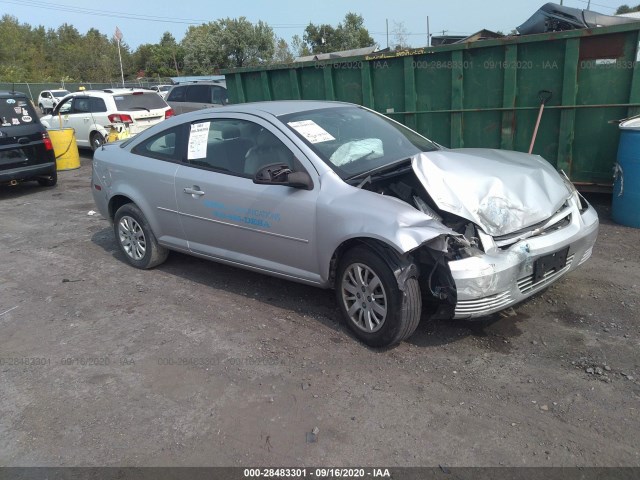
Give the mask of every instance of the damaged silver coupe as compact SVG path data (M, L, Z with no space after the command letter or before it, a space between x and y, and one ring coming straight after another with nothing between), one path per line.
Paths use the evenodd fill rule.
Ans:
M514 152L480 149L447 150L389 118L357 105L332 102L289 101L235 105L181 115L163 122L125 142L105 146L95 152L91 187L98 210L112 222L117 243L128 262L139 269L160 265L173 250L336 291L337 303L348 326L359 339L371 346L391 346L411 336L422 318L477 318L508 308L545 288L589 259L598 231L598 215L567 179L541 157Z

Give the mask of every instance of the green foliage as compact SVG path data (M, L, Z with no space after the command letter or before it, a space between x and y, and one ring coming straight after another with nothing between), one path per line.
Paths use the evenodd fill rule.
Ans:
M201 25L189 27L182 44L184 51L185 72L194 75L206 75L211 74L222 68L250 66L270 63L274 57L276 38L272 29L265 23L261 21L254 25L244 17L236 19L227 18Z
M290 46L284 39L276 37L271 26L260 20L255 25L244 17L220 19L206 24L189 27L182 41L178 42L169 32L165 32L157 43L141 44L133 53L124 41L119 44L125 78L148 77L164 77L188 75L208 75L216 73L219 69L261 65L272 63L289 63L299 56L371 46L375 44L364 25L363 16L349 12L337 26L308 24L303 38L294 34ZM83 35L72 25L66 23L55 29L46 29L41 26L33 27L28 24L21 24L15 16L5 15L0 18L0 82L112 82L121 80L117 41L93 28Z
M165 32L160 40L159 44L146 44L140 45L133 55L133 64L138 76L153 77L169 77L182 75L182 71L184 64L184 50L182 46L178 44L173 36L169 32Z
M638 5L634 7L630 7L626 4L619 7L618 8L615 13L617 15L631 13L640 11L640 5Z
M285 64L290 63L294 61L294 55L291 50L287 42L283 39L279 38L276 43L275 51L273 57L274 63Z
M17 18L5 14L0 21L0 61L0 81L9 82L57 82L62 80L69 81L110 81L119 77L119 66L117 44L95 29L91 29L83 36L73 25L63 24L57 29L45 30L43 26L33 27L27 24L20 24ZM132 65L128 46L124 43L120 46L126 74L130 72Z
M311 23L306 27L303 39L313 54L334 52L366 47L376 45L365 26L363 16L350 12L345 15L344 20L335 28L328 24L316 25Z
M311 51L309 47L302 38L298 35L294 35L292 38L291 45L292 55L295 57L302 57L311 55Z

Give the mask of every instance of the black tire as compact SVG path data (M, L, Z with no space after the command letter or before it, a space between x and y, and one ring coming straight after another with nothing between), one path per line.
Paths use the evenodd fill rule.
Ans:
M52 187L56 185L57 183L57 170L54 169L50 174L48 177L42 177L37 179L37 181L41 186L48 187Z
M42 115L46 115L47 114L47 110L44 108L42 104L39 104L39 108Z
M92 151L94 151L101 147L105 142L105 139L103 135L96 131L97 132L93 132L90 136L90 143Z
M412 277L406 281L404 291L400 290L396 279L390 267L374 252L364 247L355 247L347 252L340 260L337 272L335 289L337 302L347 325L357 338L367 345L374 347L388 347L398 344L413 334L420 320L422 301L418 278ZM354 273L361 271L360 279L355 279ZM383 320L380 313L384 308L385 314Z
M137 206L131 202L120 207L115 214L113 227L116 240L120 249L125 256L128 262L133 266L140 269L149 269L157 266L163 263L167 258L169 251L164 247L158 244L157 240L150 227L145 216Z

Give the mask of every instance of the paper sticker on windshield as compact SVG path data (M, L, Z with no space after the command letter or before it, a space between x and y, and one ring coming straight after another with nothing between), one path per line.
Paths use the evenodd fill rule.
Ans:
M21 114L22 110L22 108L20 107L14 107L14 110L16 114Z
M14 104L16 102L15 99L12 99L10 98L6 100L6 103L9 104Z
M26 122L30 122L32 121L32 117L27 115L22 117L22 121L26 123Z
M12 118L12 124L15 125L20 125L20 122L18 118Z
M336 139L320 126L311 120L291 122L287 124L310 142L314 144L334 140Z
M210 126L210 122L205 122L201 123L192 124L191 127L188 146L188 160L206 158L208 138Z

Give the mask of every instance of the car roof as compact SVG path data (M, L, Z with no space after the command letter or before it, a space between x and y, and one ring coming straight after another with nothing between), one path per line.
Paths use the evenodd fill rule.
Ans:
M352 104L343 102L331 101L297 100L284 100L280 101L276 101L254 102L238 104L233 104L213 109L216 113L221 112L254 113L257 111L275 116L287 115L293 113L330 108L343 108L357 106Z
M55 92L64 92L69 90L63 89L51 89L49 90L43 90L44 93L44 91Z
M0 90L0 96L18 96L27 97L27 95L22 92L14 91Z
M155 93L154 91L140 88L111 88L113 89L91 90L86 90L74 92L70 93L69 97L70 96L88 95L91 96L108 96L129 94L136 93L148 93L146 94Z
M175 84L171 85L174 86L197 85L197 84L208 85L213 85L226 86L226 80L192 80L194 81L189 81L179 82Z

